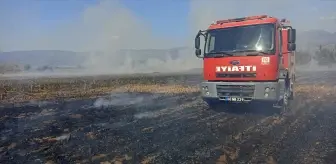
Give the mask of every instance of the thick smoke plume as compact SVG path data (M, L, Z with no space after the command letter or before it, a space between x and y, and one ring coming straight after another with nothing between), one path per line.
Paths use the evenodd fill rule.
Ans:
M41 31L33 36L27 35L17 36L13 34L7 36L7 42L0 42L4 49L11 50L65 50L79 52L85 60L81 65L85 68L85 72L94 73L130 73L153 72L173 72L190 69L196 67L200 67L200 60L196 59L189 49L181 49L175 57L173 53L168 54L165 50L177 47L181 47L181 45L177 45L175 41L168 38L161 38L153 35L150 24L127 8L118 1L114 0L103 0L86 8L75 21L71 22L63 23L53 28L49 31ZM133 50L143 50L143 49L151 51L148 55L144 52L140 54ZM156 53L154 50L163 50ZM23 18L17 16L19 20ZM119 52L125 50L126 53ZM34 11L25 11L29 13ZM25 31L30 29L21 29ZM37 15L31 14L32 17Z
M193 40L196 33L199 29L205 29L213 20L264 14L275 16L281 18L289 18L295 28L301 31L316 29L321 29L329 31L335 31L336 27L335 18L336 13L331 10L327 10L326 7L336 6L336 2L328 1L322 1L312 0L309 4L302 0L294 1L285 0L281 1L270 0L270 1L261 0L251 1L240 0L236 1L230 0L223 1L215 0L190 0L190 5L188 18L190 22L187 22L189 29L188 37L183 41L185 45L175 45L182 42L165 38L154 36L151 27L144 19L138 16L129 9L122 5L121 1L113 0L103 0L96 4L90 5L83 11L75 21L60 24L50 29L49 31L22 27L20 34L9 34L0 28L0 34L7 39L0 39L0 48L4 50L68 50L82 53L84 60L82 64L89 72L96 73L124 73L147 72L173 72L186 70L194 68L201 67L201 60L195 57L193 53ZM174 57L166 51L156 53L149 55L139 55L136 53L122 53L118 50L129 49L135 50L144 49L168 49L183 46L190 47L177 52L172 52L178 57ZM28 20L35 20L39 17L35 10L30 11L22 11L15 15L9 16L14 20L19 21ZM8 17L1 15L0 20L8 19ZM180 25L176 24L177 29Z

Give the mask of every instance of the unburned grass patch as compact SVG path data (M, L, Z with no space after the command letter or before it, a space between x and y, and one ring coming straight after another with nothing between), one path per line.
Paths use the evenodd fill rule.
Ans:
M295 92L296 96L304 97L308 99L316 101L316 100L321 101L329 101L332 97L332 99L336 97L336 86L330 85L321 85L307 84L303 84L301 85L297 85L295 89Z
M10 102L8 103L23 102L33 100L43 100L66 99L79 99L97 97L106 95L112 92L128 92L151 93L178 94L191 93L199 92L199 87L196 85L187 83L188 79L194 79L202 78L198 75L177 75L153 76L115 77L111 76L95 77L56 78L33 79L25 80L0 80L0 102ZM318 100L325 100L336 96L336 87L331 85L297 84L295 87L296 96L300 97L304 97L313 101Z
M199 88L194 86L190 86L176 85L159 85L155 84L151 85L137 84L126 85L116 89L116 91L129 92L151 93L156 93L175 94L188 93L199 92Z
M42 91L33 93L21 92L9 92L8 97L1 102L14 103L23 102L33 100L43 100L64 99L74 99L93 98L106 95L110 93L120 92L133 93L151 93L174 94L181 94L194 93L199 91L198 87L192 86L187 86L174 84L170 85L158 84L125 84L127 85L96 88L85 89L77 88L73 88L68 90L56 91Z

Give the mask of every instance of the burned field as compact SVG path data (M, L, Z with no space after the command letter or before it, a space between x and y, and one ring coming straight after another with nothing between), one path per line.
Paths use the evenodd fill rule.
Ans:
M206 105L200 99L197 85L201 80L200 75L178 75L119 77L91 77L71 79L48 79L24 81L3 80L1 84L7 89L1 101L0 114L1 139L0 144L0 163L175 163L286 163L334 163L336 151L336 112L335 107L336 87L334 87L336 72L317 73L301 73L298 79L299 83L296 87L296 100L292 103L291 111L283 115L274 114L271 110L261 107L253 109L236 109L224 112L216 112L208 110Z

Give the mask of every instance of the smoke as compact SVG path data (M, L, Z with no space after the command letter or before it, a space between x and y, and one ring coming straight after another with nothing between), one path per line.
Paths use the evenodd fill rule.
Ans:
M98 3L90 5L81 13L77 19L71 22L64 22L60 23L46 31L37 32L37 28L33 34L17 36L13 34L5 35L8 39L7 40L1 39L0 46L7 50L65 50L79 52L85 60L81 65L86 68L84 72L97 74L114 73L132 73L155 72L175 72L196 67L200 67L200 61L195 59L190 49L180 49L175 59L176 54L169 54L167 50L175 47L181 47L181 45L176 45L177 41L167 38L160 37L153 35L150 23L139 17L117 0L103 0ZM129 54L122 54L119 50L128 49L134 50L143 49L161 49L166 50L155 54L149 55L145 53L139 54L135 51ZM37 18L36 12L30 10L20 13L30 13L31 17ZM11 17L24 20L19 14ZM27 30L23 28L21 31Z
M104 98L99 98L94 102L93 106L97 108L103 107L118 106L126 106L140 104L146 101L148 103L153 103L150 101L152 101L156 98L155 96L149 97L151 96L132 95L125 93L114 93L116 94L111 94L109 98L108 96L108 99Z
M174 47L174 42L166 38L160 38L153 35L151 27L141 18L137 16L117 1L102 1L99 3L89 7L82 13L81 18L76 22L71 23L57 31L57 36L61 37L55 40L51 40L49 45L60 45L59 48L65 47L70 50L90 52L82 66L88 68L91 73L126 73L153 72L154 69L159 72L170 71L175 71L181 69L180 65L184 63L180 59L176 60L171 60L167 54L156 54L156 56L162 56L164 57L150 58L146 57L146 54L140 54L145 56L141 58L149 58L140 64L135 55L141 55L136 52L127 56L127 54L121 54L120 49L168 49ZM68 40L76 45L70 44L67 46L62 43L63 40Z
M117 1L103 1L97 5L87 8L84 12L81 21L73 24L73 29L82 28L74 38L81 36L89 37L81 40L86 40L84 51L101 51L103 54L92 53L83 64L87 67L89 67L91 72L108 73L140 73L155 72L174 72L191 69L191 68L200 67L200 61L195 59L191 51L187 49L182 49L178 52L178 58L174 59L171 56L177 54L170 54L166 51L148 52L148 54L135 51L131 51L131 53L121 54L120 49L152 49L152 51L159 49L169 49L175 47L179 47L182 45L175 45L176 41L165 38L160 38L153 35L151 27L141 18L137 16Z
M269 0L271 1L260 0L252 1L240 0L236 1L230 0L223 1L215 0L190 0L188 18L189 22L185 22L188 26L188 37L183 40L184 45L176 45L182 41L173 40L169 38L158 37L153 34L150 24L143 18L138 16L117 0L103 0L98 3L89 5L76 19L70 22L62 22L52 27L48 30L30 27L23 27L18 34L8 33L0 26L0 34L7 39L0 39L0 48L4 50L66 50L78 52L85 52L82 55L85 60L81 65L87 68L85 72L96 73L125 73L148 72L176 72L201 67L201 60L195 57L193 53L193 43L195 35L199 29L206 29L209 24L214 20L264 14L275 16L279 18L289 18L293 25L298 31L302 31L314 29L321 29L329 31L335 31L336 27L335 19L336 14L332 8L336 3L332 1L321 1L313 0L308 3L302 0L294 1L285 0L281 1ZM166 51L159 52L154 55L139 54L135 52L129 54L120 52L121 49L167 49L184 46L189 49L182 49L175 58ZM36 20L39 16L36 10L38 6L34 6L27 10L23 10L14 15L10 16L11 20L23 21ZM9 19L3 13L0 20ZM177 29L180 24L176 24Z
M163 39L154 37L151 32L151 28L143 21L128 9L117 1L102 1L99 3L89 7L83 12L81 17L76 23L75 21L57 32L62 37L58 40L72 39L76 45L70 44L72 46L67 48L79 51L97 51L112 52L119 49L125 49L130 48L134 49L149 48L166 48L172 45L172 44ZM59 47L66 47L66 45L62 45ZM68 36L64 36L64 34L68 34Z
M131 48L135 49L146 48L166 48L172 46L171 41L168 41L162 38L156 38L151 33L151 29L142 18L138 17L128 9L121 4L120 1L114 0L101 0L99 3L88 6L76 19L71 22L60 22L48 30L39 30L40 25L35 25L33 29L29 26L18 28L20 35L10 34L5 35L6 31L1 33L14 44L11 45L0 42L5 46L9 47L6 49L15 50L37 50L41 49L46 50L66 50L79 52L86 51L113 51L117 49ZM27 22L32 22L41 16L35 11L32 10L37 8L36 6L26 10L11 12L7 16L12 19L13 25L30 24ZM3 20L6 18L4 14L1 18Z

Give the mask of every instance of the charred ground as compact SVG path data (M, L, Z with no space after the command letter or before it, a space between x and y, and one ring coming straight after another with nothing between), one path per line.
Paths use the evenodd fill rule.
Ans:
M262 107L253 109L237 109L224 112L207 111L207 107L200 99L197 85L202 78L198 75L175 75L124 77L93 77L70 79L58 79L30 80L25 82L12 80L2 81L2 85L6 87L6 97L2 99L0 126L1 133L0 150L0 163L121 163L258 163L333 163L336 152L336 141L334 137L336 133L336 111L334 110L336 93L335 82L336 72L319 72L315 73L300 73L298 79L299 83L296 87L296 99L292 106L291 111L283 115L277 115ZM12 102L21 102L13 106ZM61 98L53 99L56 95Z

